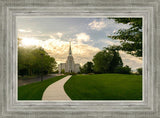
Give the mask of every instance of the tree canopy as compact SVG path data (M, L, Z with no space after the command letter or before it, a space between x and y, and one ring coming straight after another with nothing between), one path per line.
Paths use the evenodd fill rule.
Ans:
M114 48L116 47L111 47L113 46L106 48L103 50L99 52L95 55L93 59L94 65L94 71L98 73L107 73L114 72L115 68L118 66L123 66L123 63L118 51Z
M107 36L109 37L116 40L120 40L121 46L119 46L120 49L124 51L125 51L130 54L138 57L142 57L142 18L111 18L115 20L115 22L119 23L128 24L132 26L128 29L120 29L115 33L113 33L115 34L111 36Z
M93 73L93 68L94 66L92 62L88 62L84 64L83 67L80 68L82 74L83 73L87 73L85 74L89 73Z
M44 49L40 47L41 48L37 48L33 47L35 48L18 47L18 74L23 76L24 75L35 75L51 73L56 67L56 62L54 58L49 56L47 52L46 53Z

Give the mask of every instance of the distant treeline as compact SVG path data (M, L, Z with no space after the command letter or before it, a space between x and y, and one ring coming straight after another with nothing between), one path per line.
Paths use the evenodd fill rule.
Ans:
M111 46L107 48L105 48L101 51L96 54L93 58L92 62L88 62L83 65L80 69L80 73L86 73L84 74L93 73L115 73L130 74L131 72L131 68L128 66L127 65L123 66L123 63L120 55L118 51L120 49L116 46ZM137 69L137 74L142 74L142 68L138 68L140 69Z

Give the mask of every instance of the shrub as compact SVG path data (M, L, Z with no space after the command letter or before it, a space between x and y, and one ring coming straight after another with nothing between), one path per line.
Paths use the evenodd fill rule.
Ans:
M131 68L130 67L126 65L127 66L121 67L116 67L115 72L114 70L115 73L126 74L130 74L131 72Z
M73 72L71 73L69 74L71 75L75 75L77 74Z
M95 73L88 73L88 75L93 75Z
M77 74L73 72L69 73L71 72L66 72L65 75L75 75Z
M63 68L61 71L61 74L65 74L65 70Z
M142 75L142 68L138 68L137 71L138 74Z

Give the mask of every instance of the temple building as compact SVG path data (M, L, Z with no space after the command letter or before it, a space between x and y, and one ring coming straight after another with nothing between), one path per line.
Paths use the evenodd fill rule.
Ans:
M59 73L62 73L62 71L70 73L74 72L75 73L81 72L80 71L80 64L75 63L74 60L73 55L72 57L71 43L70 41L69 51L69 55L68 55L66 63L61 63L58 65L58 69Z

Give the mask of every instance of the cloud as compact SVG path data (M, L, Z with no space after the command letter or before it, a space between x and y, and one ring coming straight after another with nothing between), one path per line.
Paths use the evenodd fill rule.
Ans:
M118 29L127 29L131 27L132 26L128 24L118 23L116 24Z
M142 66L142 59L139 58L131 55L129 54L127 54L123 51L119 51L121 57L124 65L127 65L132 68L133 72L134 71L138 68L141 68Z
M32 36L31 38L23 37L21 43L20 47L21 46L37 46L37 47L41 45L42 43L42 41L34 38Z
M24 30L20 29L22 30L18 30L18 37L21 38L25 38L23 37L27 38L25 37L29 38L34 37L36 39L43 40L47 40L51 38L54 39L61 39L64 34L62 32L50 33L43 33L39 31L36 31L32 32L29 30ZM20 31L22 32L19 32Z
M50 39L48 40L47 40L43 42L43 46L42 46L46 51L47 53L55 58L58 63L62 62L65 63L68 55L69 47L69 42L56 39ZM72 51L74 59L76 63L80 63L82 65L88 61L91 61L92 60L94 55L98 52L100 51L100 49L95 47L90 46L86 44L82 44L72 43Z
M99 31L107 27L109 29L113 30L113 34L114 33L120 29L127 29L131 27L129 24L117 23L112 19L103 19L99 20L94 20L87 25L91 28L90 29Z
M91 41L90 38L90 36L85 33L78 33L80 34L76 34L76 39L75 40L79 43Z
M59 32L56 33L59 38L61 38L63 35L63 33Z
M20 29L17 31L19 32L23 33L21 32L25 33L32 32L32 30L28 30Z
M88 24L88 25L92 30L96 30L99 31L107 26L106 22L102 21L104 20L98 21L94 20L94 21Z
M59 32L55 33L54 33L49 36L52 38L56 38L54 37L58 38L61 38L63 35L63 33Z
M118 40L112 40L106 39L102 39L98 41L104 44L107 44L107 46L111 45L110 46L116 45L120 45L120 41Z
M108 45L112 45L110 46L115 45L120 45L120 42L119 41L115 41L105 40L105 43Z

